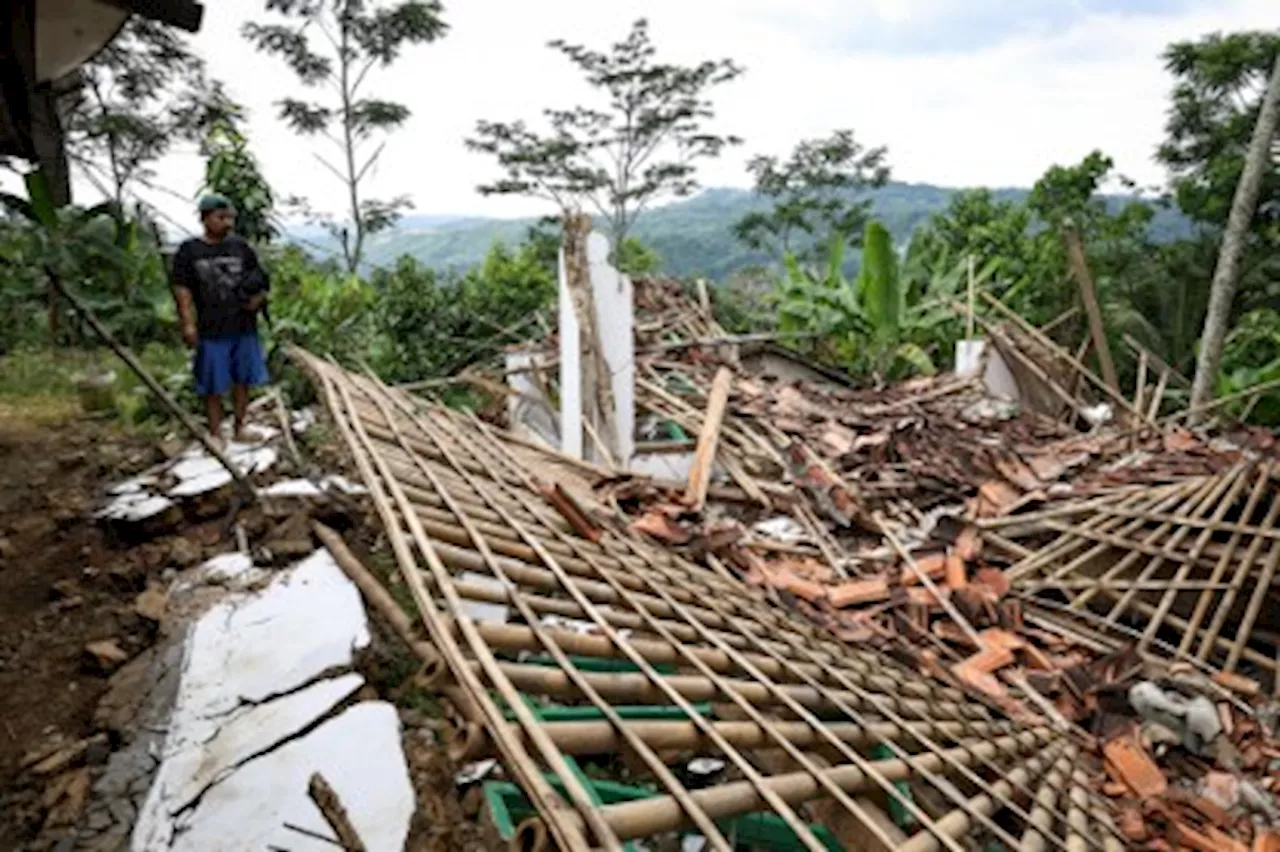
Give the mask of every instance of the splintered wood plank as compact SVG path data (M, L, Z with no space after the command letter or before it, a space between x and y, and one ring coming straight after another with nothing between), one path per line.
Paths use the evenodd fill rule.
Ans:
M712 385L707 406L697 444L694 463L689 478L684 501L694 511L701 511L705 505L720 435L720 431L732 383L732 372L723 366L717 373Z

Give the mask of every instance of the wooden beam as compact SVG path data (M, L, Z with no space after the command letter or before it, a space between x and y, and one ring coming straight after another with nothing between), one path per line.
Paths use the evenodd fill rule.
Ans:
M732 372L723 366L717 373L709 393L708 402L697 444L694 464L691 470L685 496L685 502L693 511L701 511L705 504L718 444L721 427L732 383Z
M1106 337L1100 308L1092 275L1089 269L1080 235L1074 224L1068 222L1063 225L1063 237L1070 267L1080 289L1103 379L1112 390L1119 393L1120 389L1115 367Z

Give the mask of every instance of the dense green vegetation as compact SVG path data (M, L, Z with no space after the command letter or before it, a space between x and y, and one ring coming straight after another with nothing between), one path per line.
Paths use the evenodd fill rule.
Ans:
M546 197L565 211L595 210L622 270L712 279L724 324L740 331L777 329L801 349L873 383L946 368L963 327L954 305L973 258L979 286L1036 325L1056 320L1080 302L1062 238L1070 230L1081 236L1123 382L1133 382L1135 357L1122 340L1134 339L1186 374L1194 367L1219 245L1269 68L1280 47L1275 33L1241 33L1170 46L1165 58L1174 88L1165 143L1157 155L1171 175L1167 199L1101 193L1122 180L1103 151L1075 163L1050 165L1031 189L952 189L890 181L892 152L857 142L851 129L798 143L787 157L764 153L749 160L754 190L712 189L699 192L695 165L742 141L716 130L710 93L743 73L727 58L683 66L661 62L642 20L605 52L553 42L600 96L600 104L547 110L548 133L514 123L480 122L469 146L492 155L502 175L480 191ZM0 197L0 354L12 379L0 393L67 384L42 381L50 362L79 373L105 363L77 316L49 295L54 277L78 291L116 336L142 352L179 394L190 394L158 230L146 208L127 206L129 186L147 182L165 134L198 140L206 165L203 188L231 196L273 282L267 340L279 369L281 347L294 342L399 383L445 377L476 364L496 364L507 344L549 333L555 290L558 220L399 219L407 200L368 200L359 187L367 167L355 154L376 132L390 144L406 113L400 105L366 97L349 74L388 73L401 51L447 34L438 2L338 0L317 4L270 0L269 9L287 16L328 15L351 46L330 57L285 23L251 27L246 37L287 61L305 89L338 80L334 101L304 100L282 91L281 114L296 132L333 132L342 142L347 168L334 169L350 190L351 209L301 238L282 224L278 199L244 132L241 113L181 41L171 45L149 32L132 33L88 71L97 90L91 115L68 140L72 162L87 170L118 162L100 207L59 206L40 179L29 180L26 198ZM1250 229L1217 390L1225 394L1280 375L1280 173L1271 169ZM118 412L131 423L153 416L126 382L116 389ZM1263 399L1247 412L1257 422L1280 423L1280 393ZM1084 321L1077 312L1053 332L1071 347L1084 338ZM128 81L166 61L174 65L141 92ZM629 168L610 173L602 164L620 156Z

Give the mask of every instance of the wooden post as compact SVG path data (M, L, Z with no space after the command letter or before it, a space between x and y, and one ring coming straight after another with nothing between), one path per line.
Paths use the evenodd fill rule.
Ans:
M728 368L722 367L716 374L708 399L708 404L698 439L695 460L691 470L685 497L686 504L694 511L701 511L705 503L717 449L720 431L732 381L732 374Z
M966 340L973 340L975 331L975 297L976 293L975 286L975 280L974 257L970 254L968 258L967 269L968 276L967 287L968 298L967 303L967 315Z
M1089 269L1082 242L1078 231L1070 221L1063 224L1063 235L1068 261L1081 292L1102 377L1112 390L1119 393L1120 389L1117 374L1107 340L1093 278Z

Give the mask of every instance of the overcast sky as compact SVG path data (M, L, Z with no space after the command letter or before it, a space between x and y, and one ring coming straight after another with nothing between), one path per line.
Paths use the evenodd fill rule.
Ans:
M1147 184L1164 180L1151 155L1161 135L1170 83L1159 57L1166 44L1218 30L1277 27L1280 21L1276 0L644 0L445 0L449 33L440 43L412 49L369 88L380 97L404 102L414 114L402 132L393 136L370 188L377 195L411 194L419 213L518 216L541 211L537 202L479 196L474 186L495 174L491 163L462 145L477 120L538 119L543 106L573 106L591 97L564 58L544 45L554 37L601 47L624 36L633 18L647 16L661 57L677 61L730 57L746 67L746 75L716 92L717 129L743 137L746 145L701 170L704 186L746 186L743 164L751 153L784 153L798 140L849 126L865 143L887 145L895 179L955 186L1029 186L1050 164L1077 161L1095 147L1113 155L1121 171ZM212 71L251 112L251 142L279 194L305 193L321 209L339 207L343 188L313 157L321 144L295 138L277 119L273 102L299 88L281 61L256 53L240 36L241 25L263 10L263 0L205 0L205 25L193 41ZM198 189L201 165L193 152L172 156L159 167L159 182L186 197ZM162 193L145 196L174 216L191 219L184 202Z

